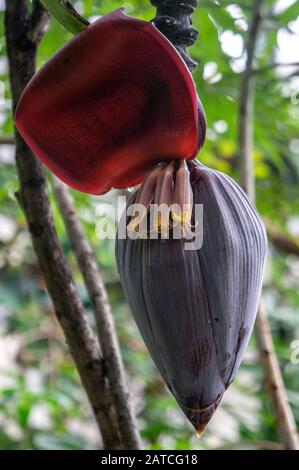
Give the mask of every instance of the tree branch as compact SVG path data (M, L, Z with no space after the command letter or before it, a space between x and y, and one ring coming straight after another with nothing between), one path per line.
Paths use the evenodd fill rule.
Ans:
M288 235L284 233L276 226L270 221L266 219L264 221L266 226L269 239L274 247L278 250L283 253L288 254L299 256L299 240L292 236L288 234Z
M260 352L265 381L276 419L276 425L279 436L286 449L295 450L299 449L299 443L296 428L296 424L287 397L277 357L274 348L268 320L263 307L260 305L256 320L255 329L258 347ZM248 35L247 48L247 60L241 83L240 94L239 123L239 133L240 169L241 183L243 187L253 202L255 198L255 184L252 155L253 139L253 131L252 127L253 119L254 82L252 73L257 41L262 19L262 0L255 0L253 8L253 13Z
M101 431L105 447L111 449L117 449L122 448L108 381L105 377L103 364L98 347L84 313L83 307L74 285L69 267L66 261L54 226L43 169L17 131L15 131L16 153L17 166L20 183L19 199L25 214L33 245L37 257L56 311L56 315L65 335L71 353L95 415L96 420ZM25 0L6 0L5 19L5 31L10 70L10 76L13 99L13 113L16 107L19 97L35 71L35 59L37 44L32 38L32 18L27 8ZM33 22L35 30L39 30L38 23Z
M106 289L102 280L102 276L94 256L93 251L88 240L85 235L83 228L75 211L72 197L64 184L55 179L54 186L54 190L57 202L65 224L69 238L86 286L95 316L99 341L102 351L105 367L110 383L111 391L114 405L118 419L122 439L127 449L140 449L141 445L134 417L130 403L130 398L126 382L125 373L120 353L111 310Z
M270 64L263 67L252 69L252 71L251 73L256 75L265 73L266 72L273 69L278 68L295 67L299 67L299 62L292 62L284 63L274 62Z
M0 145L15 145L15 140L13 136L0 136Z
M279 364L275 351L269 324L264 308L261 302L259 309L255 326L255 331L265 378L265 385L270 397L276 420L276 425L279 437L287 450L299 450L299 438L297 432L296 423L289 404Z
M252 153L253 135L252 123L253 123L254 84L251 76L252 72L258 34L262 18L262 0L255 0L251 24L249 28L247 44L246 48L247 54L247 58L245 70L241 81L240 96L239 119L239 143L240 181L242 186L253 201L255 198L255 185L253 169L253 161L251 157Z

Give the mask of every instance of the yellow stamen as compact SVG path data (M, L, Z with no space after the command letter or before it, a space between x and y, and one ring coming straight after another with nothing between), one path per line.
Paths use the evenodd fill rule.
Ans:
M188 229L189 231L191 226L191 221L193 206L193 194L190 182L190 176L189 171L187 165L185 161L181 161L180 166L176 174L176 179L173 196L173 201L171 214L174 225L180 224L181 230L183 237Z
M127 227L128 232L137 232L142 223L145 221L149 208L151 208L151 230L155 233L161 233L164 237L172 229L178 228L180 237L186 237L187 232L190 232L193 207L193 194L190 182L190 176L186 161L181 161L175 176L175 181L174 183L175 161L170 161L169 163L160 165L148 175L139 190L133 208L133 215ZM155 206L151 205L154 200ZM142 207L137 207L139 203Z
M170 229L170 212L169 208L172 200L174 184L173 180L174 170L174 163L172 160L163 170L159 175L156 190L155 198L155 202L156 206L154 215L153 228L155 232L161 232Z

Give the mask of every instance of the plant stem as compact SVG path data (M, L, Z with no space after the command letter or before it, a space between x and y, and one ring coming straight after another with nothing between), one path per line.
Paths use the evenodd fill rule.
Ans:
M199 0L150 0L151 2L157 9L156 15L153 21L155 25L167 38L176 48L186 63L186 64L191 72L196 67L197 63L191 59L188 49L196 40L198 33L195 29L191 27L192 23L191 16L195 10Z
M44 6L57 20L65 29L73 34L76 34L85 29L90 23L82 17L74 8L70 2L66 0L40 0Z

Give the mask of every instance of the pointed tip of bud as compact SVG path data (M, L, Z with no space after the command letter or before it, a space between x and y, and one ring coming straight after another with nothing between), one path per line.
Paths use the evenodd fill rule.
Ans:
M207 426L218 406L221 400L222 396L219 396L214 402L207 406L202 408L189 408L180 404L181 408L188 419L195 429L198 438L202 438L204 434L205 430Z
M205 426L201 428L198 428L196 431L196 433L198 438L201 439L203 437L205 430Z

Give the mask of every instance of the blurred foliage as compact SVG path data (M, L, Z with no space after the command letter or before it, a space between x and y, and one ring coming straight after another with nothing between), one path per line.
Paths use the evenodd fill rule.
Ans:
M0 149L0 449L93 449L101 445L91 413L54 315L27 233L24 218L16 202L14 194L18 187L14 162L14 146L1 143ZM263 390L262 375L253 339L235 383L230 387L203 440L199 442L172 398L166 390L150 359L124 300L115 268L113 240L100 240L97 236L97 225L100 221L104 202L112 203L116 196L115 191L101 199L73 192L80 217L94 246L110 296L139 424L147 448L159 449L258 448L258 441L277 441L269 399ZM257 204L262 214L295 236L299 237L299 136L299 67L283 65L272 67L272 63L299 62L299 3L291 0L266 0L265 5L265 18L258 45L258 57L256 62L255 143L254 154L257 183ZM238 154L238 100L241 74L245 63L244 44L252 8L252 0L228 1L201 0L194 17L194 25L201 32L198 41L192 48L192 55L200 63L194 73L199 94L206 109L209 127L206 145L200 156L202 162L238 178L237 160ZM291 363L291 342L299 338L298 292L299 260L293 256L286 256L270 249L266 274L264 294L276 347L292 407L299 425L299 366ZM148 20L154 17L154 10L148 0L131 0L124 3L116 0L85 0L72 2L78 11L91 21L119 6L125 6L128 14ZM8 71L3 34L3 16L4 2L0 0L0 78L1 82L0 139L13 136ZM38 51L38 67L71 37L54 19ZM92 322L89 302L58 212L51 194L57 228L86 308Z

